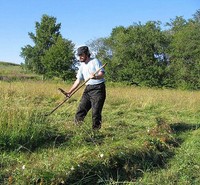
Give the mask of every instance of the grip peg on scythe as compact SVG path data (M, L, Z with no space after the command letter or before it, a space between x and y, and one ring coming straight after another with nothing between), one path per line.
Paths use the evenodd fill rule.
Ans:
M61 91L61 93L63 93L66 97L67 92L62 89L63 88L59 88L57 89Z

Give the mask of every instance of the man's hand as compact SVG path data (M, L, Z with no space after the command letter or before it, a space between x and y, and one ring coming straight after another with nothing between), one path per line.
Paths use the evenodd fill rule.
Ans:
M95 73L91 73L90 75L90 79L96 79L96 77Z
M70 98L71 94L67 92L63 93L66 97Z
M69 98L71 95L71 94L67 92L60 88L58 88L65 96Z
M92 73L90 75L90 79L102 79L104 76L104 72L101 71L97 73L98 74Z

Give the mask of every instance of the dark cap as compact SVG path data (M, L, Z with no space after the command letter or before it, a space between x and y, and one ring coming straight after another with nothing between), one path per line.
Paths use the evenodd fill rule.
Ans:
M78 56L84 53L87 55L89 54L89 50L87 46L81 46L83 47L79 47L77 51L77 54Z

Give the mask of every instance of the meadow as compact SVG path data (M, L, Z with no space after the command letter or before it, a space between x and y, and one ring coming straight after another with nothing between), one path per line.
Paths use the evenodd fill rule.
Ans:
M58 88L69 89L71 84L59 81L42 81L30 80L0 81L0 184L18 184L22 185L31 184L95 184L104 184L108 185L115 184L135 184L139 185L154 184L164 184L169 185L178 184L183 185L200 184L200 143L199 139L200 129L200 91L187 91L163 89L154 89L130 86L107 82L107 96L103 112L103 124L100 132L93 132L92 128L90 111L84 122L81 126L74 125L73 120L83 89L80 90L50 116L44 116L66 98L58 90Z

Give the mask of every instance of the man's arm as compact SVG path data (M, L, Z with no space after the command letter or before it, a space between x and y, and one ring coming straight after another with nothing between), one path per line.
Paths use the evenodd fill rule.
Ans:
M102 71L100 71L96 74L92 73L90 78L93 79L100 79L104 78L104 72Z
M78 79L76 79L76 80L70 89L65 95L68 97L70 97L73 92L79 85L81 81Z
M104 78L104 73L105 72L101 71L99 72L95 75L95 79L100 79Z

